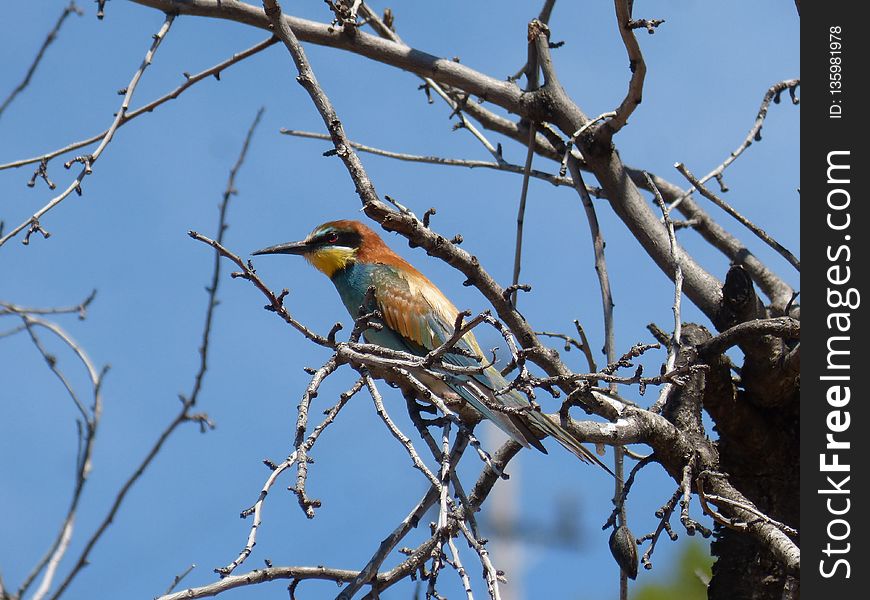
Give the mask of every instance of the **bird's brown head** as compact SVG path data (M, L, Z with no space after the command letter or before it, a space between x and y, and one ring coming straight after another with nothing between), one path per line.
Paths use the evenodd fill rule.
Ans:
M280 244L255 251L253 255L272 254L290 254L301 255L316 268L331 278L350 264L357 261L393 263L398 258L374 231L359 221L351 220L338 220L325 223L317 227L304 239L300 241Z

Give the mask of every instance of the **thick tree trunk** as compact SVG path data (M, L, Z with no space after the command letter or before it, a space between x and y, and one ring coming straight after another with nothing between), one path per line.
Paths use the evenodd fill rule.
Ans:
M749 394L738 394L736 402L746 404L756 409L744 411L742 419L745 425L742 436L722 436L719 444L721 469L731 475L731 482L769 516L796 528L799 522L799 436L799 401L796 393L790 406L776 409L758 409ZM780 599L784 597L787 575L770 553L763 549L753 537L717 524L714 534L716 538L712 545L712 553L717 557L709 590L710 600L760 599Z
M769 336L759 336L740 346L745 356L741 371L741 386L731 393L727 389L709 390L705 397L705 407L717 425L720 471L729 474L731 483L768 516L796 529L799 524L799 380L785 358L792 349L780 339ZM716 558L708 594L711 600L769 599L798 598L797 586L778 561L751 536L717 523L711 551ZM756 297L749 278L740 267L732 267L723 289L726 309L722 319L731 325L768 315Z

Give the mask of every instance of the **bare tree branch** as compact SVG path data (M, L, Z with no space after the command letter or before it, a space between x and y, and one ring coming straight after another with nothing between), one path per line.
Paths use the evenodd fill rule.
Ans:
M22 319L34 345L46 361L49 368L60 381L81 415L81 420L77 420L79 441L74 476L74 487L68 509L55 539L43 557L35 565L19 587L16 597L21 598L29 589L41 572L42 577L33 598L43 598L52 584L58 567L69 547L80 500L92 468L92 458L95 438L102 414L102 384L107 368L98 371L85 351L58 325L19 310L15 305L4 304L4 308ZM56 357L50 354L35 331L36 327L45 328L56 336L72 351L86 369L91 386L94 403L87 408L78 397L65 374L61 371Z
M614 0L615 11L618 29L629 58L629 65L631 76L627 92L620 105L616 110L617 115L608 121L605 126L610 130L611 134L616 133L626 125L630 116L642 100L643 87L646 71L646 67L644 59L632 27L632 12L633 0Z
M529 122L528 129L527 151L523 173L523 178L519 203L517 211L513 272L512 283L514 290L510 297L512 302L516 307L517 301L517 292L516 288L519 284L519 278L521 269L524 226L525 214L528 192L529 179L534 155L534 142L537 131L537 126L535 122ZM535 45L529 42L527 50L526 77L527 81L526 92L535 92L539 86L539 70ZM542 22L532 21L529 25L530 36L533 29Z
M272 567L261 569L257 569L238 575L228 576L206 585L194 588L189 588L166 595L161 596L156 600L191 600L216 596L233 589L259 584L282 579L303 581L311 579L334 581L342 584L352 580L359 575L359 571L333 568L323 566L309 567ZM386 579L386 575L379 574L379 579Z
M366 145L352 140L349 144L359 151L403 161L440 165L472 168L483 168L519 174L524 174L525 170L523 166L510 163L506 161L497 162L418 155L395 152ZM529 175L557 186L573 186L573 182L568 178L534 169L530 169ZM330 140L330 136L326 134L281 128L280 133L291 136L305 138L325 140ZM592 196L600 197L602 192L599 188L588 186L587 190Z
M450 106L453 112L450 114L458 117L461 128L469 131L487 150L499 165L504 163L500 149L492 144L465 116L464 112L467 105L468 96L461 103L453 98L431 77L421 76L427 95L431 89ZM360 8L367 21L381 37L403 45L402 40L392 28L386 26L374 11L366 4L362 4Z
M788 250L764 231L734 209L726 202L704 186L682 163L677 163L675 167L700 193L737 220L768 245L787 260L796 270L800 271L800 261Z
M670 268L671 259L666 231L637 190L617 154L608 149L604 151L597 142L582 140L583 155L592 172L597 176L613 209L644 249L664 273L672 275ZM588 122L588 118L570 98L560 84L550 53L546 34L540 33L536 39L542 69L547 82L549 102L553 105L551 119L562 131L575 131ZM686 294L713 322L717 322L719 305L721 301L721 284L691 257L680 249Z
M150 465L168 439L183 422L198 422L202 430L212 425L206 414L194 414L190 411L195 405L202 388L202 383L207 367L210 333L219 281L219 263L215 262L211 286L208 289L208 303L202 341L199 350L201 361L195 377L191 394L186 397L180 396L181 408L178 414L160 435L155 443L134 472L124 483L119 490L105 517L88 540L75 561L74 566L60 584L50 600L58 600L83 568L88 564L90 553L114 520L128 493ZM262 113L259 112L245 139L242 152L231 172L228 187L222 202L218 227L218 238L222 237L225 230L226 206L232 194L235 176L243 161L252 135ZM168 16L167 23L172 23Z
M698 180L702 184L715 177L722 192L728 191L722 176L725 170L747 149L755 142L761 141L761 129L766 118L771 101L779 104L781 93L788 88L793 104L799 104L795 89L800 85L800 78L781 81L771 86L765 93L754 123L744 140L722 163ZM689 195L696 188L692 188L682 197L673 202L677 204L682 201L684 197Z
M157 600L183 600L215 596L228 590L270 581L277 579L294 579L298 580L323 579L343 583L352 581L360 575L360 571L348 570L320 566L316 567L275 567L260 569L237 575L229 576L207 585L196 588L190 588L171 594L162 596ZM469 497L473 510L481 505L498 479L497 471L504 468L522 447L517 442L509 441L494 455L495 468L485 467L481 473ZM402 579L420 566L420 555L427 556L435 542L431 539L414 549L408 558L389 571L381 572L366 582L372 583L374 596ZM459 508L458 520L464 518L463 509ZM371 599L373 594L369 593L365 598Z
M769 298L772 305L782 311L793 296L794 291L788 284L751 253L741 241L722 227L688 195L680 188L658 176L650 174L651 178L666 200L692 222L692 227L709 243L725 255L731 262L742 265L753 280ZM643 174L630 171L630 175L638 186L637 177L643 178Z
M598 279L601 298L605 336L604 349L608 363L615 361L615 329L613 319L613 311L614 305L604 252L605 242L601 233L595 208L590 197L586 191L586 186L577 162L573 157L569 157L568 166L577 191L580 196L588 220L592 241L595 260L595 269Z
M96 297L97 291L95 288L83 301L73 306L40 308L36 307L26 307L0 301L0 316L8 315L10 314L15 315L25 313L31 315L51 315L77 313L79 320L84 320L87 314L87 310Z
M420 520L428 510L439 499L439 489L435 486L431 486L424 496L399 525L382 541L377 550L370 560L354 579L346 586L338 596L338 600L350 600L355 593L375 577L380 566L395 547Z
M119 128L142 114L150 113L161 105L177 98L184 92L195 84L209 77L213 77L219 80L221 73L233 65L262 51L278 42L277 38L271 37L211 67L193 75L185 73L185 82L169 92L137 109L125 113L118 124ZM16 168L30 164L38 163L45 164L53 158L99 141L108 134L108 130L101 133L39 156L15 161L0 165L0 170Z
M31 232L41 229L39 221L42 216L61 202L74 191L81 194L81 184L84 178L92 173L92 166L98 159L112 139L128 108L134 92L145 70L151 63L154 54L169 30L175 18L175 14L167 14L165 21L159 30L153 37L152 43L143 61L125 90L123 101L110 127L102 138L100 143L92 154L73 159L64 165L68 168L77 162L82 163L83 167L80 173L62 193L56 196L24 222L11 230L0 239L0 247L24 229L29 227ZM24 238L25 244L29 239L29 235Z
M668 344L668 358L664 368L670 372L675 366L678 350L680 345L682 325L681 314L682 280L682 271L675 233L669 210L661 194L647 173L648 184L654 189L656 202L662 212L664 221L668 231L671 252L673 257L674 302L673 304L674 328ZM650 408L654 412L660 412L672 389L672 384L668 383L661 389L658 401Z
M702 356L710 356L723 353L727 349L744 341L756 338L760 335L772 335L788 340L795 340L800 338L800 321L789 317L779 317L768 319L760 319L740 323L726 330L702 344L697 349Z
M794 573L799 570L801 551L797 544L789 538L779 522L768 517L758 518L764 513L734 487L725 477L715 476L707 476L705 482L705 492L708 497L712 494L718 497L718 503L727 506L727 511L746 524L748 533L773 554L788 572Z

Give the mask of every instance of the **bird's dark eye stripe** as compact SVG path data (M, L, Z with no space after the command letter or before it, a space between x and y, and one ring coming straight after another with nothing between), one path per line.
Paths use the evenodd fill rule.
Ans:
M362 241L360 234L354 231L333 231L324 232L315 237L315 243L319 245L329 245L355 248L359 247Z

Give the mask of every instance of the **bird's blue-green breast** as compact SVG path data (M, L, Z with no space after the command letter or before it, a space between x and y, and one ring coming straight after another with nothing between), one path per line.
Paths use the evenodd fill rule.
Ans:
M396 271L394 267L380 264L354 262L334 274L332 280L346 308L351 316L356 318L366 298L366 294L370 286L375 286L375 298L364 308L366 312L376 310L401 310L396 306L390 306L392 300L408 296L410 292L408 284ZM370 329L364 333L366 340L372 343L396 350L419 354L425 353L428 349L424 348L410 340L405 338L382 322L383 329L379 330Z

